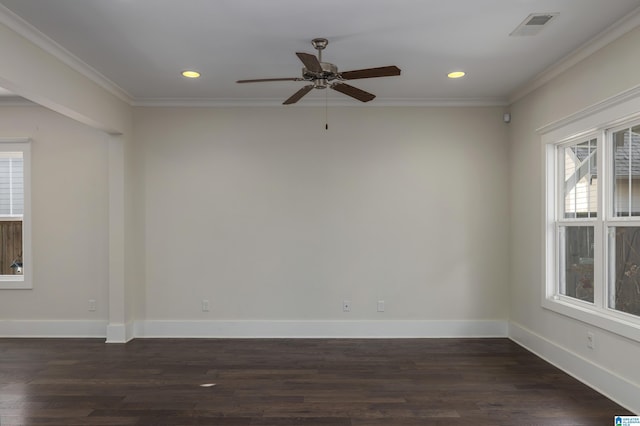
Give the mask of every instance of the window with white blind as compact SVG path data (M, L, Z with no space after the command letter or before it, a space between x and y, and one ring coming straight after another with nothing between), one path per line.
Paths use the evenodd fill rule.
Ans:
M14 289L31 288L31 280L29 208L29 174L30 146L28 140L9 139L11 140L0 139L0 289Z
M22 152L4 152L0 154L0 216L7 217L22 217L24 212L24 162Z

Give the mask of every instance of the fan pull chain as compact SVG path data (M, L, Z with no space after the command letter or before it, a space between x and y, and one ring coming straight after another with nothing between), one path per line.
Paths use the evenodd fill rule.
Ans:
M325 130L328 130L328 92L329 91L325 90Z

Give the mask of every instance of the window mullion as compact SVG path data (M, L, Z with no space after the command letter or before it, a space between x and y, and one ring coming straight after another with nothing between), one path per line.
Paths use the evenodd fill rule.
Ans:
M598 154L598 144L597 141L594 147L591 146L591 140L589 140L589 180L593 181L593 170L591 169L593 156L592 157L591 152L592 148L596 155L596 163L599 161L600 157ZM591 188L589 188L589 192L587 200L588 206L589 217L592 217L593 206L591 203ZM598 201L596 197L596 211L600 211L597 206ZM597 166L596 169L597 171ZM600 215L595 215L598 216Z
M612 283L615 283L615 264L616 260L615 239L615 227L611 225L616 218L617 213L615 208L614 191L616 187L616 168L614 164L616 160L614 140L612 132L606 129L601 132L602 145L600 163L603 177L602 182L599 182L599 188L603 205L602 213L603 223L603 252L600 258L603 270L601 275L602 280L596 294L601 296L597 306L603 310L611 306L612 297L615 298L615 290L612 292Z
M8 160L9 188L9 216L13 215L13 172L12 168L13 164L12 158L9 158Z
M607 170L606 163L608 157L606 139L602 131L597 137L596 141L597 157L597 170L598 178L596 186L597 198L597 208L598 212L594 232L594 238L595 242L593 254L594 267L593 302L596 307L602 307L605 299L604 287L606 287L607 277L607 264L605 261L607 254L607 229L606 222L607 212L605 211L606 183Z
M605 259L607 255L607 227L605 221L599 218L594 227L594 238L595 242L593 255L594 269L593 304L597 307L602 307L605 299L604 288L606 285L608 268Z
M558 252L561 256L558 256L558 269L557 273L558 281L558 285L556 290L557 294L561 294L562 295L566 294L566 260L563 254L566 253L566 236L565 227L560 226L557 230L558 246Z
M627 200L629 207L628 206L627 216L631 218L631 198L633 197L633 193L631 191L631 185L633 182L633 176L631 172L632 171L631 164L633 160L633 152L631 149L633 144L631 142L631 138L629 138L629 151L628 153L629 157L629 161L627 166L628 170L628 176L627 178L629 183L628 184L629 187L627 191L628 195L628 199Z
M614 266L616 263L615 238L615 228L611 227L608 227L607 237L607 248L608 252L607 259L607 281L604 290L604 295L606 295L602 298L608 302L603 308L607 308L611 306L615 306L616 288L615 290L616 275L616 271Z
M554 158L557 164L555 168L557 175L556 174L555 197L555 221L559 220L564 219L564 191L560 189L560 185L565 188L565 165L564 161L560 161L560 153L563 149L557 146L554 151Z

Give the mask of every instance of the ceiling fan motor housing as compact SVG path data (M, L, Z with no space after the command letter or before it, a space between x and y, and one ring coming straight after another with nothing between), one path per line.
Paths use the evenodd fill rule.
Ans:
M305 66L302 70L303 80L314 81L314 87L319 88L323 88L327 87L326 82L330 82L334 80L339 78L338 70L337 66L331 63L323 62L319 62L322 69L322 73L318 73L308 70Z

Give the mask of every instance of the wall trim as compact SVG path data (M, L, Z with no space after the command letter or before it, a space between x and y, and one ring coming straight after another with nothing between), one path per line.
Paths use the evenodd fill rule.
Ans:
M109 323L106 327L106 343L126 343L134 338L134 324L130 322L126 323Z
M512 104L521 99L527 95L550 81L612 42L620 38L630 31L636 28L640 25L640 7L639 7L585 43L568 56L543 71L519 88L512 92L509 98L509 103Z
M331 99L327 102L329 107L354 107L358 108L369 107L476 107L507 106L509 101L505 98L498 98L488 97L485 98L379 98L374 102L364 105L347 98L343 99ZM132 106L139 107L260 107L289 108L282 105L282 98L263 98L243 99L239 98L227 99L217 98L213 99L205 98L139 98L132 101ZM296 108L303 107L325 107L325 99L307 99L296 105Z
M615 126L617 122L628 120L637 115L637 108L640 104L640 85L638 85L605 99L574 113L536 129L537 134L544 135L575 124L591 117L596 116L594 124L587 126L583 126L580 130L584 133L592 132L604 126L608 127ZM597 116L600 113L602 117ZM622 108L622 112L618 111Z
M357 320L353 321L329 320L304 321L292 320L214 320L210 321L188 320L146 320L123 323L110 323L106 320L0 320L0 338L16 337L35 338L105 338L107 343L125 343L135 338L462 338L507 337L508 325L506 320L403 320L377 321Z
M37 107L41 106L36 103L26 99L19 96L0 96L0 107L22 107L24 106Z
M106 338L107 320L0 320L0 338Z
M64 63L73 69L86 77L121 100L130 105L132 101L131 95L93 68L67 50L59 44L38 30L19 16L4 6L0 4L0 24L3 24L18 34Z
M146 338L341 338L434 338L457 337L507 337L507 322L503 320L431 321L427 320L367 321L339 321L323 320L309 321L287 320L234 320L203 321L191 320L175 321L153 320L137 322L135 329L135 337Z
M188 320L146 320L123 323L110 323L106 320L0 320L0 338L20 337L29 338L105 338L107 343L125 343L135 338L470 338L507 337L508 325L506 320L401 320L379 321L356 320L352 321L332 320L301 321L295 320L214 320L210 321Z
M510 321L508 325L508 336L511 340L590 387L634 413L640 413L640 401L637 396L640 395L640 384L631 382L611 371L555 343L515 322Z

